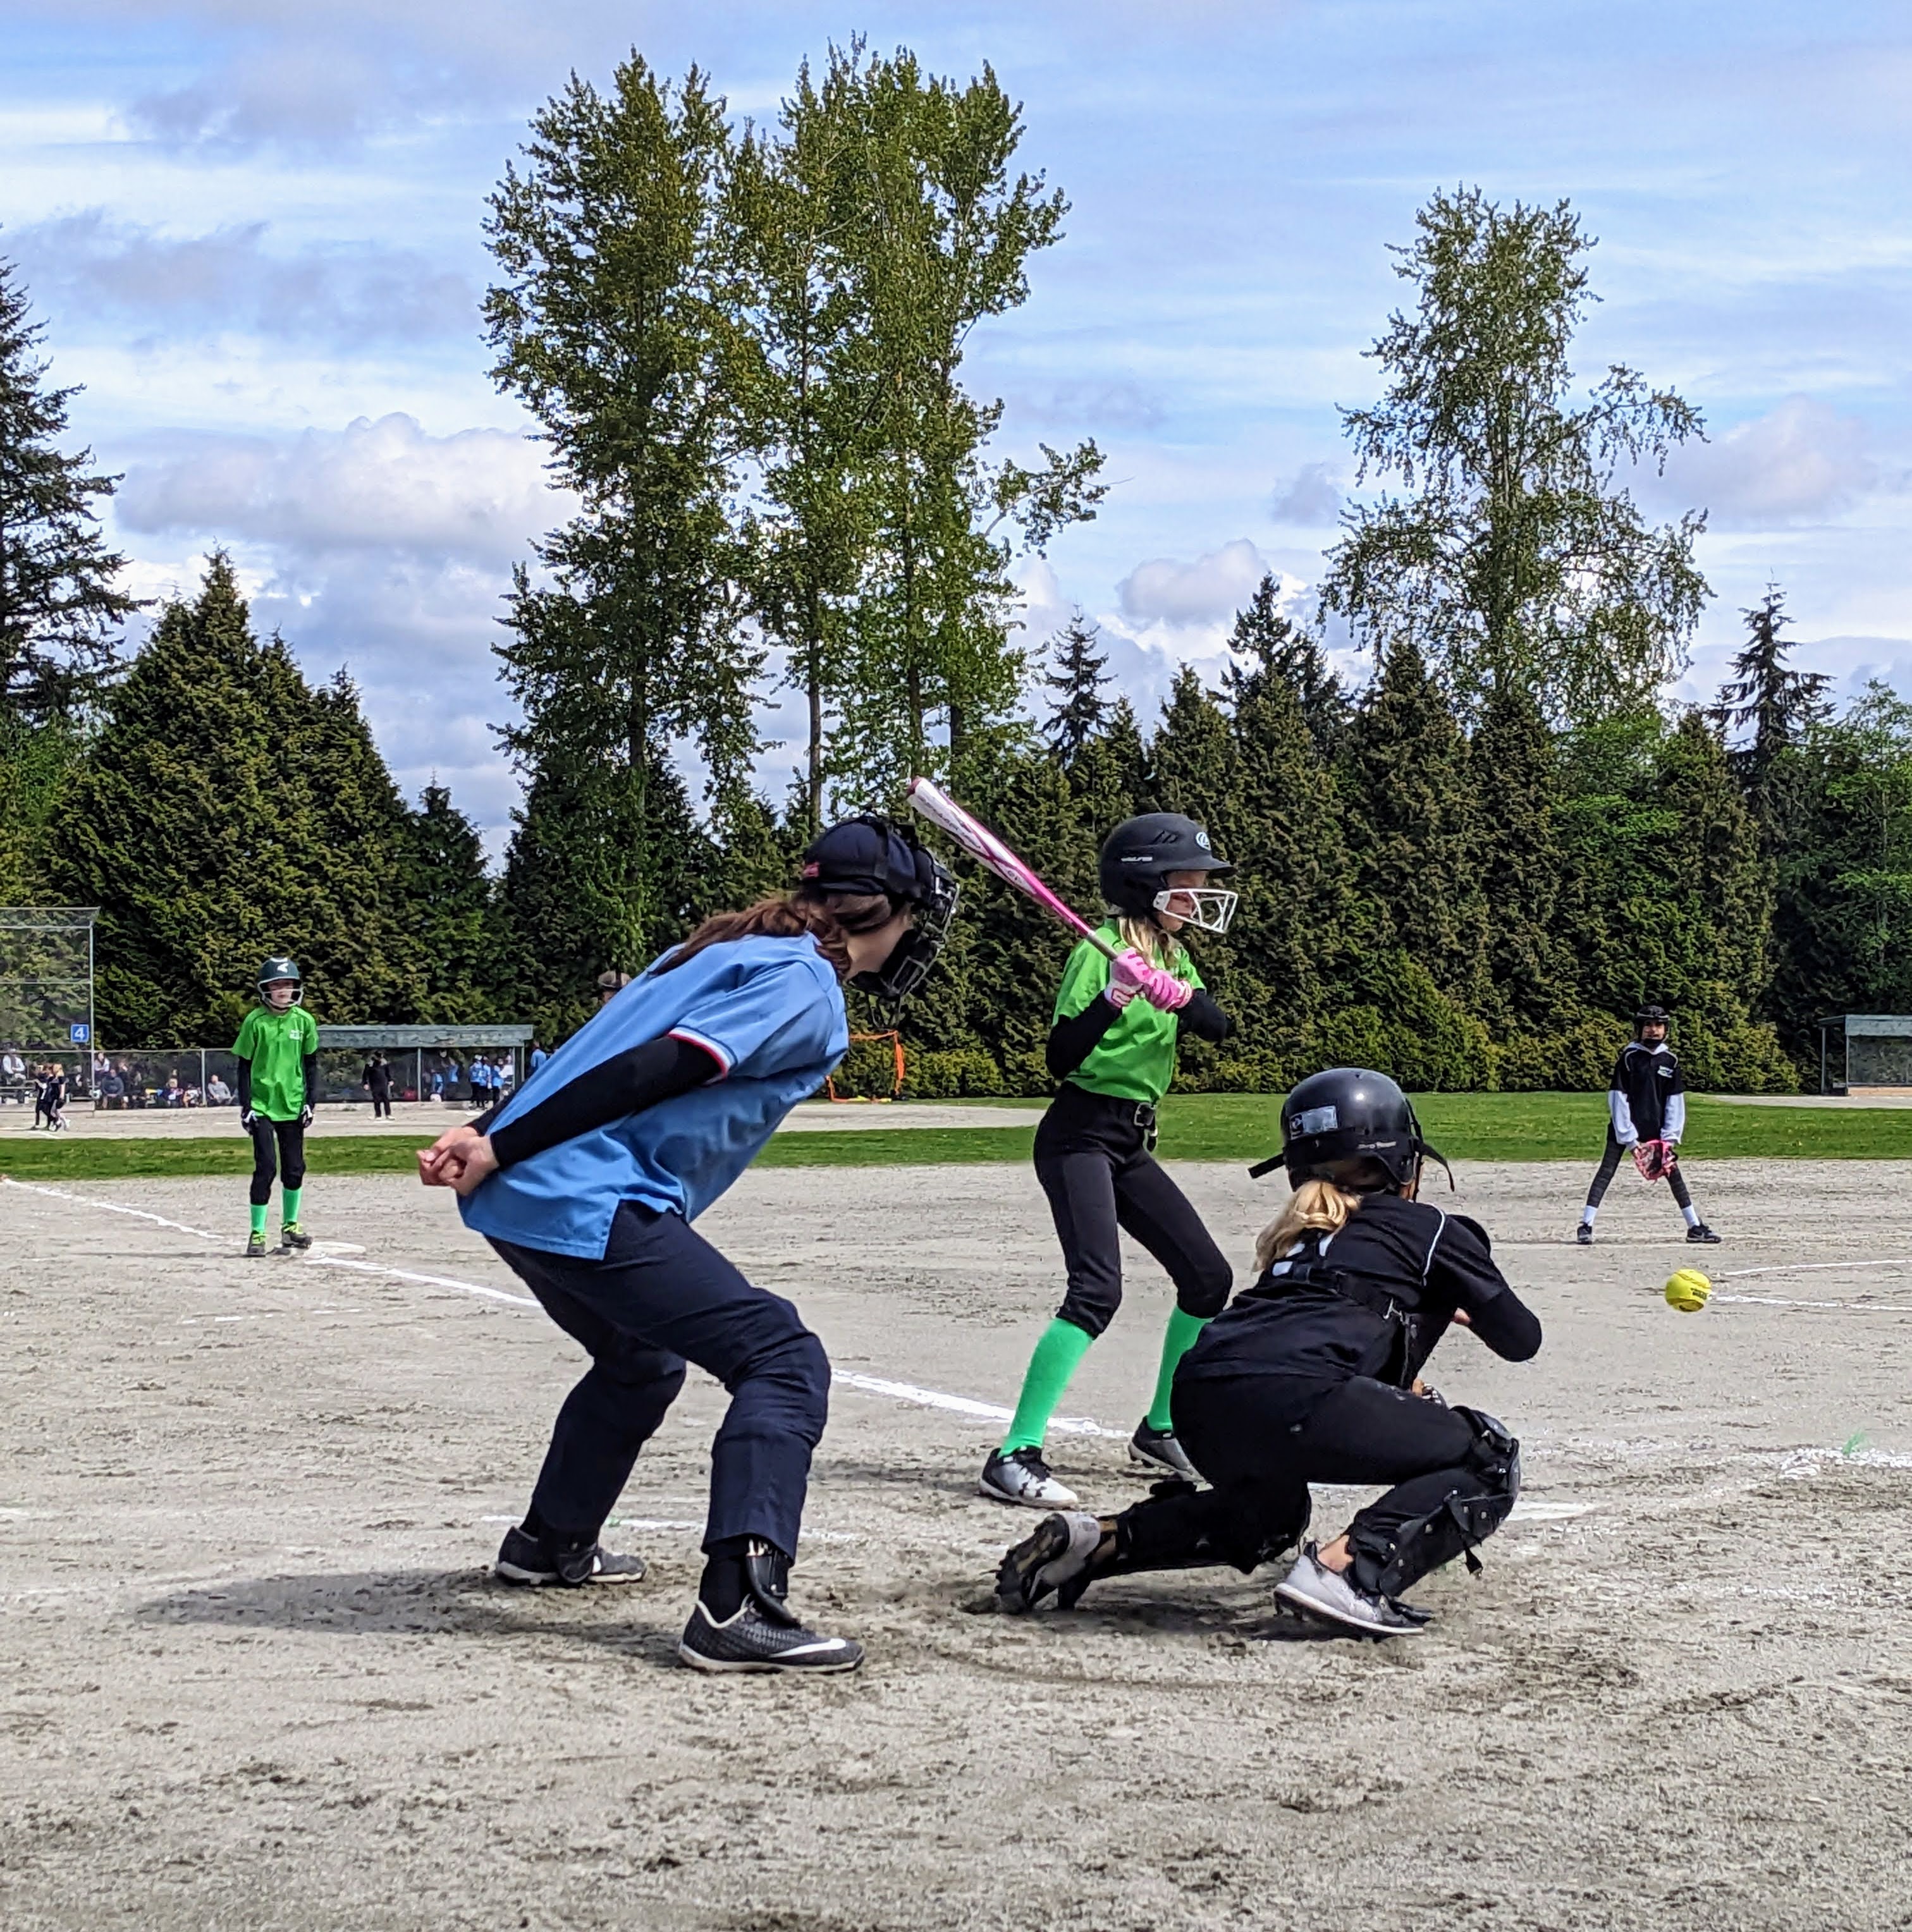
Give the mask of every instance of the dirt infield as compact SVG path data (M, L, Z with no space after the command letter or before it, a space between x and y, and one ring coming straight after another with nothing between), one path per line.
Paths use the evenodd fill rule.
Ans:
M1020 1168L812 1170L750 1174L702 1225L758 1279L800 1301L841 1373L795 1586L800 1605L870 1646L864 1672L826 1683L700 1679L674 1658L696 1569L704 1456L722 1393L696 1375L626 1494L622 1535L653 1567L634 1591L527 1595L486 1576L579 1359L449 1208L397 1176L331 1181L308 1192L308 1224L365 1250L335 1264L242 1262L242 1181L0 1186L5 1334L0 1487L0 1919L29 1928L734 1928L823 1932L958 1928L1375 1927L1886 1928L1910 1925L1912 1524L1912 1168L1796 1162L1695 1166L1698 1200L1730 1244L1697 1255L1678 1241L1671 1204L1622 1177L1590 1252L1570 1243L1585 1167L1468 1167L1459 1204L1484 1220L1548 1330L1539 1360L1511 1367L1457 1336L1433 1370L1449 1394L1502 1414L1525 1441L1528 1490L1477 1581L1454 1565L1416 1593L1440 1618L1426 1637L1372 1647L1319 1638L1271 1614L1270 1578L1201 1573L1104 1587L1075 1613L1008 1620L981 1609L995 1556L1031 1522L972 1493L992 1423L938 1400L1005 1403L1058 1282L1034 1180ZM1126 1434L1151 1382L1167 1287L1139 1260L1127 1309L1088 1360L1065 1406ZM1274 1197L1229 1168L1181 1174L1238 1258ZM1098 1504L1140 1494L1112 1436L1058 1437L1058 1466ZM1694 1259L1733 1297L1691 1318L1665 1308L1659 1284ZM1316 1521L1332 1530L1352 1498L1325 1493Z

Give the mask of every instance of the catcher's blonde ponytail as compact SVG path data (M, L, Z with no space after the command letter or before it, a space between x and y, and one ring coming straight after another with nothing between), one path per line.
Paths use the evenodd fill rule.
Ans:
M1257 1272L1265 1271L1274 1262L1283 1257L1307 1232L1337 1232L1360 1208L1361 1197L1325 1178L1311 1178L1301 1180L1275 1220L1260 1234L1255 1249Z

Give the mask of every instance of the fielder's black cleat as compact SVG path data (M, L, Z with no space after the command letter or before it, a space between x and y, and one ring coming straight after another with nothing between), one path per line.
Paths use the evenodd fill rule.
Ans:
M521 1586L578 1587L592 1583L618 1584L638 1582L646 1574L646 1565L640 1556L608 1552L599 1544L560 1545L527 1534L521 1527L514 1526L504 1536L494 1572L503 1581Z
M281 1252L305 1252L313 1246L313 1238L296 1222L285 1225L281 1230Z
M863 1648L852 1640L821 1635L808 1629L783 1606L751 1594L730 1618L718 1623L700 1600L680 1640L679 1655L692 1667L713 1672L807 1672L823 1674L853 1671L863 1661Z
M1703 1222L1687 1229L1685 1238L1688 1244L1719 1244L1722 1238Z

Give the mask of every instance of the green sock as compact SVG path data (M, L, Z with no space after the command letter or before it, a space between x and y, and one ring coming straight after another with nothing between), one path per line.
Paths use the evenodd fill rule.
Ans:
M251 1205L251 1231L253 1234L263 1235L266 1231L269 1208L269 1203Z
M1042 1448L1050 1418L1093 1338L1076 1324L1059 1318L1052 1319L1031 1356L1014 1414L1001 1448L1004 1454L1023 1448Z
M299 1210L302 1189L283 1189L282 1192L282 1226L298 1226L299 1221Z
M1148 1428L1165 1432L1172 1429L1171 1395L1175 1368L1206 1324L1206 1318L1193 1317L1178 1308L1171 1313L1163 1338L1158 1378L1151 1406L1145 1418Z

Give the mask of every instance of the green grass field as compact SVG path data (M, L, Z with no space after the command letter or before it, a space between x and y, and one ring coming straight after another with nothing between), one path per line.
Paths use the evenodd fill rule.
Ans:
M1912 1159L1912 1110L1765 1107L1724 1104L1696 1096L1690 1102L1686 1151L1694 1162L1730 1158ZM1455 1161L1595 1160L1606 1118L1604 1096L1595 1094L1423 1095L1415 1102L1428 1136ZM0 1148L0 1172L23 1180L233 1174L250 1172L251 1144L236 1135L188 1140L86 1138L83 1131L68 1138L11 1139ZM1021 1162L1028 1157L1038 1111L1032 1108L1028 1126L919 1129L896 1127L779 1135L760 1156L761 1165L780 1167ZM1160 1154L1169 1160L1253 1162L1273 1151L1278 1141L1277 1096L1202 1095L1172 1098L1163 1108ZM326 1138L322 1123L308 1144L309 1168L315 1175L410 1171L419 1138L400 1136Z

